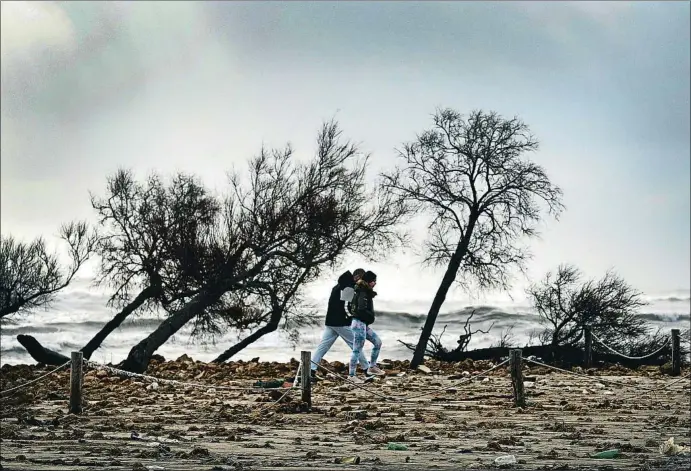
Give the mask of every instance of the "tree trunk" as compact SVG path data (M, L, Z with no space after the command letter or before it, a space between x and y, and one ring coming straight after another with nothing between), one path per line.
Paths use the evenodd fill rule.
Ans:
M145 303L149 299L159 294L161 290L160 286L148 286L130 303L126 306L97 333L81 350L84 358L88 360L92 355L101 345L105 338L123 323L126 318Z
M265 335L276 331L278 327L278 321L271 321L247 337L226 350L215 359L214 358L213 363L222 363L228 360L236 354Z
M44 347L32 336L19 334L17 337L18 342L24 347L34 360L40 363L53 366L59 366L71 360L70 358L52 350Z
M89 359L96 349L97 350L108 335L121 325L124 320L144 303L148 299L154 296L158 293L160 288L148 286L138 296L103 327L81 350L85 359ZM44 347L34 337L26 335L18 335L17 340L38 363L59 366L71 359L53 350Z
M468 225L464 236L459 243L456 250L450 260L447 269L440 285L435 295L434 299L427 316L426 320L412 360L409 368L414 369L423 363L427 345L432 333L440 309L444 302L448 292L456 278L458 270L467 251L472 233L475 223L475 219L471 219Z
M160 324L158 328L147 337L132 348L126 359L120 366L124 370L136 373L145 373L152 356L158 348L166 342L186 324L209 306L220 299L223 293L215 293L203 291L196 295L186 304L180 309L172 314Z

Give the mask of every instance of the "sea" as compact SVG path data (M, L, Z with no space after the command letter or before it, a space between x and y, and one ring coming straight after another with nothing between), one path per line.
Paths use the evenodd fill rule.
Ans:
M49 309L26 314L11 316L0 325L0 364L33 364L33 360L16 340L18 334L32 335L45 346L66 355L83 347L114 314L114 310L105 306L109 294L92 286L87 280L79 280L60 294ZM440 334L445 327L441 342L449 348L454 348L470 314L474 312L469 328L473 331L484 330L474 334L468 348L473 349L496 345L501 336L509 332L515 346L525 346L530 340L531 334L542 329L539 318L526 300L482 300L466 301L457 298L445 303L436 323L435 333ZM376 298L377 319L372 326L382 339L383 343L380 359L402 360L411 358L413 353L400 342L415 343L418 338L434 293L427 299L416 299L408 297L404 301L392 299L383 294ZM314 351L321 338L323 327L323 317L329 293L328 289L312 295L307 300L317 308L317 316L321 315L318 325L302 328L297 341L281 330L265 336L236 355L233 360L287 361L299 357L302 350ZM690 328L691 292L686 289L644 297L648 303L639 313L653 329ZM147 313L136 315L111 334L91 359L101 363L117 363L125 358L132 346L152 332L164 318L162 314ZM185 327L156 352L171 360L186 354L196 360L209 361L244 337L248 332L229 332L219 338L201 341L190 337L190 327ZM347 345L339 339L324 359L347 362L350 353Z

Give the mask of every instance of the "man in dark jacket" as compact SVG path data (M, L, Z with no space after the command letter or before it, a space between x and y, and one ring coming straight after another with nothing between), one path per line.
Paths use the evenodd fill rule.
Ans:
M321 341L316 350L312 358L311 373L314 378L319 363L335 342L340 337L345 341L352 350L353 346L353 335L350 328L351 320L346 311L346 302L351 301L354 291L355 284L366 272L362 269L356 269L353 273L347 271L340 276L337 284L332 290L329 300L325 322L325 327ZM363 352L358 357L361 366L366 372L369 368L369 365Z

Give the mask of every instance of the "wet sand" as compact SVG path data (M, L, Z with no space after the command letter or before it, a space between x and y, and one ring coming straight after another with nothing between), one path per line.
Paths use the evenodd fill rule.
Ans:
M407 372L405 362L388 362L387 377L364 387L389 396L408 397L427 392L434 394L404 402L387 400L345 385L335 378L314 385L312 411L300 402L300 390L294 390L280 403L271 405L283 392L273 391L221 391L203 387L181 387L120 378L102 370L87 369L84 380L84 413L68 416L69 371L58 372L43 382L1 401L1 458L2 470L174 470L349 469L495 469L494 459L504 455L515 455L515 469L662 469L684 469L689 463L689 456L669 458L660 455L659 444L673 436L677 444L688 445L691 437L689 378L663 390L673 379L653 368L630 371L618 367L588 371L588 377L579 377L540 367L525 366L527 408L513 408L511 383L506 365L481 378L445 391L466 376L487 370L493 363L467 361L455 364L426 363L433 373ZM208 365L185 359L151 365L147 374L164 378L230 387L250 386L257 381L293 376L298 362L289 364L237 362L224 365ZM2 389L13 387L50 369L5 365L2 370ZM617 459L598 460L591 457L595 452L615 448L622 450ZM338 458L360 456L360 465L334 463ZM390 441L408 446L406 451L387 451ZM342 374L346 368L338 362L327 365ZM612 386L602 380L616 381L626 386Z

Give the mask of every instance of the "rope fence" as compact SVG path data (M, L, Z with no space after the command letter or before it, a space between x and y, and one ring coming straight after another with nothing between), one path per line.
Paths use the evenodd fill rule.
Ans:
M238 387L182 381L157 377L148 375L130 372L110 366L85 360L85 364L93 368L107 371L117 376L131 378L141 379L141 380L182 387L203 389L214 389L226 391L259 391L282 390L286 388L271 388L249 387Z
M34 379L12 388L0 391L0 397L4 398L11 395L13 393L26 388L32 385L40 382L46 378L70 365L70 360L47 373L44 374Z
M635 387L637 392L660 392L691 377L691 373L661 387L643 387L638 384L584 374L544 363L531 357L522 358L521 349L513 349L509 358L485 370L464 378L453 384L436 388L430 388L422 392L406 395L386 394L354 382L323 365L312 361L310 352L303 351L291 387L229 386L183 381L130 372L111 366L83 359L80 352L73 353L72 360L40 376L22 384L0 392L0 398L4 398L40 382L71 365L70 408L75 413L81 413L81 396L84 373L83 368L90 368L97 371L101 370L115 376L189 389L195 389L242 392L251 391L257 392L284 391L275 401L265 404L256 411L260 413L280 403L299 386L302 392L302 402L311 407L311 368L307 365L314 365L345 384L387 401L402 403L429 396L436 396L482 377L486 377L492 372L508 364L514 393L514 404L525 406L522 371L523 361L541 367L604 384L627 388ZM669 338L658 350L647 355L638 357L626 356L609 347L597 336L588 331L590 337L613 353L631 360L645 359L657 355L670 346ZM679 355L679 330L672 330L671 346L673 354Z
M649 354L641 356L628 356L617 351L609 346L602 340L593 333L591 334L593 339L597 340L599 344L606 348L607 350L616 355L626 359L633 360L642 360L654 357L656 356L668 347L670 343L670 338L667 338L663 345L655 351Z

